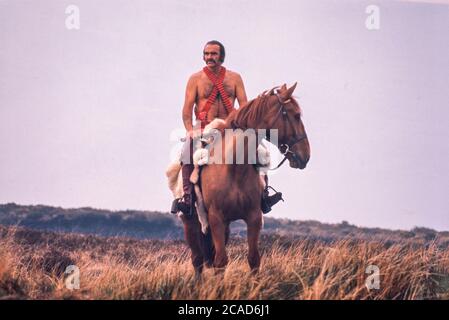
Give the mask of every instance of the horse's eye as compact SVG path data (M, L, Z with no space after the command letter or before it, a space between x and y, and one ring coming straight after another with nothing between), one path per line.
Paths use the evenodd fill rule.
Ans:
M294 114L296 115L294 116L297 121L300 121L301 119L301 114L297 113L298 114Z

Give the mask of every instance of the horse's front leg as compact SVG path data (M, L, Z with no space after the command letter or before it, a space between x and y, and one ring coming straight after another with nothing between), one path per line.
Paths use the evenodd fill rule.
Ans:
M209 210L209 224L212 235L212 238L215 249L214 267L220 269L225 268L228 262L228 259L225 247L225 243L226 225L222 214L216 210Z
M260 264L260 258L259 249L258 245L260 232L262 225L262 214L260 210L252 212L246 220L247 226L248 255L248 262L252 272L257 274Z

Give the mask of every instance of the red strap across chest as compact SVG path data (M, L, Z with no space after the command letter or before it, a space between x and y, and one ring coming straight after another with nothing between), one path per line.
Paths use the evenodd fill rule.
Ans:
M209 96L205 106L204 107L202 112L196 112L196 118L201 121L202 126L208 123L207 115L213 103L216 101L218 94L220 94L224 105L228 114L235 109L234 108L229 97L224 89L223 81L226 73L226 69L224 67L220 67L218 75L214 74L211 70L204 66L203 70L209 79L213 84L213 90Z

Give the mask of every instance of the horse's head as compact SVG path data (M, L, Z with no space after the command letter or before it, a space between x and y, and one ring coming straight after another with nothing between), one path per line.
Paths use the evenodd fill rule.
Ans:
M269 96L268 107L266 114L266 118L265 122L268 129L278 129L278 147L281 153L286 156L292 168L304 169L309 161L310 155L310 146L301 117L301 110L298 103L292 96L297 84L295 83L292 87L288 88L285 84L279 88L270 90L271 91L265 95Z

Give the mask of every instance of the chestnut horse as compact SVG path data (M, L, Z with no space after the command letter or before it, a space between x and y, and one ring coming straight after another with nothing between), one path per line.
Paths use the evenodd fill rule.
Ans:
M203 167L200 178L203 200L208 213L209 229L206 235L203 234L197 217L182 217L186 239L192 253L192 262L197 275L201 273L204 263L208 266L212 265L216 268L223 268L227 265L228 259L225 247L229 236L229 224L235 220L243 219L247 223L248 262L252 271L257 273L260 263L260 256L258 246L259 235L262 227L261 199L264 186L261 183L259 172L254 165L249 163L239 164L225 164L225 154L230 152L235 155L236 143L239 133L235 133L232 143L224 143L222 149L223 164L212 163ZM301 109L292 94L297 84L288 89L285 84L278 89L274 88L268 92L260 95L229 115L220 129L224 138L224 129L243 129L236 131L244 132L245 129L278 129L278 147L292 168L304 169L310 157L310 147L301 117ZM251 137L247 137L244 145L245 159L248 159L248 148ZM270 141L269 133L265 138Z

